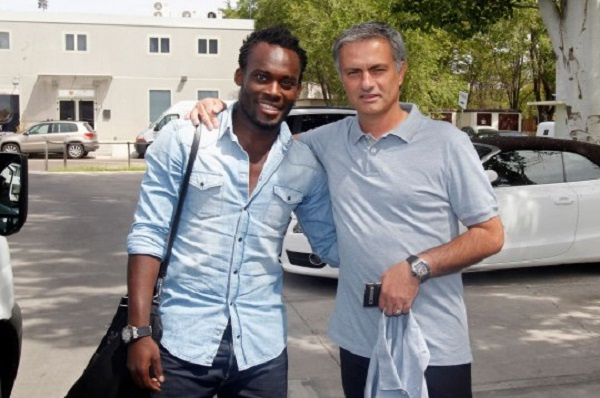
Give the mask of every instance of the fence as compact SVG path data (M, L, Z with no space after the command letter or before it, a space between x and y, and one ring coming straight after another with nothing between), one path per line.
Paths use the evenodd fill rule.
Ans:
M67 150L69 143L62 141L57 141L45 140L44 166L44 170L48 172L49 166L49 156L50 152L49 148L49 144L59 144L63 145L63 167L67 168L68 155ZM98 143L101 145L127 145L127 168L131 170L131 161L132 145L135 143L131 141L99 141Z

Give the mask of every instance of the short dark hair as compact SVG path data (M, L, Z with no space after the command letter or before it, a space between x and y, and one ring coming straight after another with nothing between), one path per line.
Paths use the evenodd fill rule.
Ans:
M271 45L276 45L293 51L298 55L300 62L300 81L302 81L303 74L306 68L307 62L307 56L305 50L299 46L299 39L294 36L287 28L280 26L275 26L255 31L250 34L244 41L240 49L238 60L239 67L243 70L246 68L250 51L257 45L262 42L265 42Z
M375 39L379 38L387 40L391 46L392 52L398 71L400 71L403 63L407 59L404 43L401 34L394 28L386 23L374 21L367 22L356 24L342 32L336 41L333 46L333 55L336 67L339 73L341 73L339 57L342 47L346 44L369 39Z

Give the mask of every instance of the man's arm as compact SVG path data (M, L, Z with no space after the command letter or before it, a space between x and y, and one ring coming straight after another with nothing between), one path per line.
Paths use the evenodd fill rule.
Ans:
M127 278L129 304L128 311L128 324L137 327L142 327L150 325L150 315L153 290L158 274L160 266L160 259L146 255L129 255ZM134 381L140 387L160 392L160 385L164 380L158 346L151 336L147 336L129 342L127 366ZM153 371L154 377L150 378L150 367Z
M422 258L430 265L431 277L436 277L459 271L480 261L500 251L504 242L504 233L500 218L496 216L487 221L470 226L467 231L445 244L429 249L417 255ZM387 315L393 315L396 310L406 313L410 310L419 290L420 282L411 272L411 267L405 260L390 267L381 277L382 287L379 303L379 308L385 311Z

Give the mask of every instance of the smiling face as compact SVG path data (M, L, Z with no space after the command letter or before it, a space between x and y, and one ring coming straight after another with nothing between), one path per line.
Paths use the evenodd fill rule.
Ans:
M397 110L400 90L406 69L406 62L402 62L402 66L399 71L393 56L391 47L388 41L382 38L372 38L344 44L340 51L339 60L341 79L351 105L356 108L359 116L384 116Z
M245 70L237 69L235 75L235 82L240 86L239 103L244 119L255 127L271 131L278 128L288 115L298 96L300 89L300 72L301 68L299 56L293 51L279 46L261 42L256 45L250 52Z

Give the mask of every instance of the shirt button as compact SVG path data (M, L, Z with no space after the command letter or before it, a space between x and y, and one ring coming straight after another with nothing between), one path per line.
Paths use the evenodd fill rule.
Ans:
M201 187L204 187L204 183L202 181L200 184Z
M237 335L236 338L239 339L240 339L241 335Z
M234 303L232 302L228 303L231 305L229 306L233 306Z
M240 236L238 239L238 242L242 242L242 238Z
M373 148L369 151L374 154L375 152L376 154L376 149L374 148Z
M238 270L234 270L233 273L236 274L238 273Z

